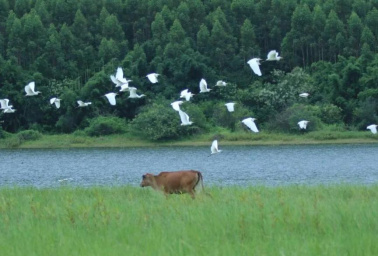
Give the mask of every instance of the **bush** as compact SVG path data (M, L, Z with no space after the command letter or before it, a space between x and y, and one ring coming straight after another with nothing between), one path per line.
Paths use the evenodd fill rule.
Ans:
M298 121L305 120L310 121L307 127L306 131L314 131L319 129L323 125L319 117L321 112L320 108L318 106L314 106L298 104L294 104L294 105L288 108L282 112L278 114L272 119L268 123L267 125L270 130L273 130L285 132L297 132L301 131L298 125Z
M42 136L43 135L39 132L34 130L25 130L18 133L17 136L22 142L25 141L32 141L40 139Z
M90 122L89 127L88 127L84 130L87 135L92 136L101 136L113 134L121 134L127 132L127 124L124 119L112 116L98 116L100 117L93 118Z

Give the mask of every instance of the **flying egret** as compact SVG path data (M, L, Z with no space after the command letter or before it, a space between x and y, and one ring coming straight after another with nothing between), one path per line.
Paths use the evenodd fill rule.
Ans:
M0 105L1 105L0 109L4 109L3 110L7 109L11 109L13 106L14 105L9 105L9 99L0 99Z
M377 133L377 129L378 125L374 124L367 126L367 130L368 129L374 134L375 134Z
M184 102L182 101L176 101L171 103L172 108L176 111L180 111L180 105Z
M303 120L301 121L299 121L298 124L301 130L302 129L306 129L307 127L307 123L308 125L309 121Z
M194 96L194 94L192 94L192 93L187 90L189 89L184 89L186 90L181 91L180 96L180 98L184 98L187 100L185 101L190 101L190 98Z
M189 117L186 113L181 110L178 111L180 116L181 121L181 125L184 126L190 125L194 122L190 121L189 122Z
M50 104L55 104L56 108L60 109L58 108L60 108L60 103L61 99L54 97L50 99Z
M246 126L254 132L256 133L259 132L259 131L255 123L253 122L257 119L251 117L249 118L247 118L241 121L246 125Z
M150 82L154 84L157 83L158 83L158 79L157 79L159 75L160 74L155 73L151 73L146 76L149 80Z
M120 90L120 92L128 91L129 89L129 85L127 84L123 84L119 87L121 87Z
M118 93L111 92L109 93L108 93L104 95L108 100L110 104L114 106L115 104L116 106L116 100L115 98L117 94L118 96Z
M210 92L209 91L213 89L208 89L207 87L207 83L205 79L201 79L200 84L199 82L200 93Z
M8 109L4 109L3 112L4 113L13 113L17 110L12 108L6 108Z
M26 94L25 96L34 96L40 94L38 93L42 93L39 91L35 91L35 82L33 81L31 82L25 86L25 90Z
M86 107L90 105L91 104L93 103L89 102L84 102L80 100L77 101L77 102L79 106L77 107Z
M212 142L211 149L211 155L216 154L221 152L223 150L219 150L218 147L218 142L219 141L215 140Z
M266 61L278 61L282 58L276 50L272 50L268 53Z
M309 95L309 93L300 93L299 95L300 97L307 98Z
M234 112L234 107L235 103L231 102L230 103L226 103L225 106L226 106L228 111L230 112Z
M260 60L262 59L258 58L253 58L251 59L247 62L250 66L252 70L256 75L261 76L262 74L259 66L260 64Z
M110 77L112 81L116 86L117 87L119 87L125 84L128 85L128 83L132 81L133 80L127 80L124 76L123 71L121 67L119 67L118 66L115 77L114 75L110 75Z
M227 84L227 83L221 80L217 81L217 82L215 86L226 86Z
M138 88L133 87L129 87L129 90L130 94L128 98L140 98L145 96L147 96L143 94L139 95L136 93L137 89Z

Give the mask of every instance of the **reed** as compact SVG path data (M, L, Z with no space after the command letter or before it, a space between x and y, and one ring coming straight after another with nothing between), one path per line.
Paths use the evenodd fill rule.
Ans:
M172 195L167 198L150 188L122 187L98 187L84 188L64 187L53 189L15 188L0 188L0 246L2 255L149 255L378 255L378 245L376 241L378 229L378 219L375 215L378 211L378 186L335 185L330 186L244 187L211 187L206 189L213 197L200 193L194 201L187 195Z

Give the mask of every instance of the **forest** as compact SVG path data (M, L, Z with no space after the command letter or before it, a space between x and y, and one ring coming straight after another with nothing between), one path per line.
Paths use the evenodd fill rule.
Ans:
M299 133L298 120L310 120L306 132L324 129L342 131L347 130L366 131L367 126L378 122L378 0L135 0L0 0L0 99L7 99L16 111L12 113L0 112L0 137L7 133L15 133L27 130L34 130L44 134L78 133L95 136L117 133L132 133L151 140L169 140L223 129L232 132L245 130L241 120L253 116L260 131ZM119 92L110 78L119 67L123 68L125 78L132 80L129 84L147 96L140 98L128 98L128 92ZM180 99L180 91L189 89L195 96L180 106L190 117L193 125L181 126L179 116L169 103ZM253 58L261 58L261 76L254 74L247 62ZM40 95L27 97L24 87L33 81ZM277 50L282 58L278 61L265 61L270 50ZM118 92L115 106L110 105L104 95L110 92ZM205 78L211 92L199 93L199 81ZM145 76L153 72L159 74L159 82L153 85ZM61 99L60 109L49 103L52 96ZM229 113L224 105L228 102L235 102L235 112ZM77 100L93 102L87 107L78 109ZM220 80L226 81L227 86L214 86ZM307 98L298 97L303 92L310 93Z

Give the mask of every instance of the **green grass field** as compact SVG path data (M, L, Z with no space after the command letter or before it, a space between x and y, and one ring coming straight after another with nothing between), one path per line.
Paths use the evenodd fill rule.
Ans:
M148 188L124 187L102 188L81 188L63 187L55 189L15 188L0 188L0 255L8 255L139 255L378 255L378 217L378 186L333 185L335 186L324 186L250 187L246 188L236 187L208 187L207 191L211 194L212 198L201 192L194 201L187 195L173 195L166 198L161 194Z

